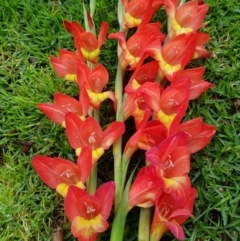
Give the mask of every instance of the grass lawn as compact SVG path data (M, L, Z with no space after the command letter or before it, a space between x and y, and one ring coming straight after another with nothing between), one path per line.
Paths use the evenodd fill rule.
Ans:
M63 29L63 20L76 20L83 24L81 0L52 1L42 0L15 0L7 1L3 0L0 5L0 162L0 241L43 241L52 240L52 233L59 227L63 227L64 240L69 241L75 240L69 230L69 223L62 210L62 198L41 182L32 167L31 162L32 156L38 154L63 157L71 160L75 159L74 151L70 148L63 129L49 121L36 107L38 102L52 102L54 92L60 92L74 96L78 96L78 89L75 84L70 84L57 77L50 64L49 58L51 54L57 56L59 48L74 49L71 35ZM203 94L198 100L191 103L185 119L202 116L205 122L216 126L217 132L210 144L203 150L192 156L191 180L198 193L194 210L194 218L187 221L185 225L186 240L197 241L240 241L240 45L240 34L239 30L240 20L240 4L238 0L205 0L210 6L210 10L206 18L206 25L203 30L211 35L211 39L207 46L212 58L195 61L196 66L205 65L205 79L215 84L215 87ZM109 32L118 32L118 27L115 10L117 5L117 0L102 1L98 0L94 19L98 33L101 20L107 20L111 26ZM101 61L109 71L111 81L108 86L112 88L116 66L116 41L108 40L102 50ZM126 232L126 241L137 241L137 227L129 224L138 222L135 213L130 217ZM101 115L102 124L107 124L113 120L107 104ZM99 164L108 169L111 159L109 151ZM166 241L175 240L168 232L162 240ZM105 171L105 180L112 178ZM101 240L108 241L108 236L102 236ZM159 12L155 19L161 17Z

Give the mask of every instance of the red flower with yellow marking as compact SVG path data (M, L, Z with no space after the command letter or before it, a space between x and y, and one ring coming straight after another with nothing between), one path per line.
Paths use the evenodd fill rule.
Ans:
M64 208L65 212L67 216L71 222L71 229L73 236L78 238L79 241L93 241L97 239L98 234L105 231L109 227L107 220L110 214L112 206L113 198L115 190L115 186L114 182L110 181L102 185L97 189L95 194L93 195L88 194L85 190L80 189L76 187L71 186L65 199Z
M91 147L84 147L81 152L79 156L76 164L68 160L61 158L52 158L40 155L34 156L32 159L32 164L35 170L43 182L51 188L56 190L59 194L61 194L64 198L67 194L69 186L73 185L83 189L85 189L84 183L85 183L90 174L92 166L92 162Z
M108 23L104 21L101 26L98 38L92 33L90 32L86 32L76 21L70 22L69 22L65 20L64 25L67 31L68 31L73 35L74 39L75 47L76 47L78 52L81 52L85 59L85 60L89 61L93 63L97 63L99 54L100 54L100 49L101 47L104 43L106 39L108 28Z
M82 152L82 147L86 146L90 146L92 150L93 166L102 155L103 155L104 151L108 149L118 138L122 136L125 130L124 122L116 121L112 122L103 132L102 129L98 122L94 118L90 117L83 121L76 115L72 113L67 113L65 117L66 127L66 131L69 142L72 148L76 150L76 154L78 155Z

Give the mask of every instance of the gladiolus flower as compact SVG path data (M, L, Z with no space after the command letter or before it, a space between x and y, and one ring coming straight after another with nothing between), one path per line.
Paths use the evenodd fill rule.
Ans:
M61 125L65 128L65 114L69 112L75 113L75 114L79 116L80 119L84 120L88 110L88 106L87 105L85 109L83 109L81 103L72 97L59 93L55 93L54 96L55 103L52 104L48 103L40 103L37 105L40 110L49 118L56 123Z
M84 59L81 53L75 53L68 51L64 49L60 49L59 54L59 58L53 57L55 56L50 56L50 60L54 69L59 77L64 78L68 81L75 82L76 80L76 74L77 70L76 66L79 62L80 63L84 62Z
M142 23L146 24L147 23L150 21L154 12L152 6L152 0L129 0L131 1L126 0L122 0L123 4L125 9L124 20L123 24L125 28L130 28L137 27Z
M186 78L181 80L181 82L171 85L163 91L163 89L157 82L153 83L146 83L141 86L138 91L140 91L145 102L156 114L156 118L163 124L165 125L168 130L168 134L172 133L170 129L179 124L181 120L184 115L188 105L189 99L189 87L190 83L188 78Z
M143 84L147 82L154 82L155 79L157 75L159 66L158 65L158 61L152 61L140 66L140 68L136 69L132 75L126 87L125 88L125 92L129 94L130 93L136 93L136 90Z
M165 75L168 80L172 81L177 73L182 70L183 70L186 65L193 59L196 46L197 37L196 33L191 33L187 35L185 34L181 34L169 40L162 48L161 43L157 40L148 45L144 50L145 54L143 58L139 62L139 66L148 55L159 62L159 70L160 80L164 80Z
M210 7L206 4L199 5L197 0L190 1L185 3L180 7L178 7L178 0L165 0L165 4L167 13L171 20L170 24L169 35L171 39L172 37L183 33L187 34L191 32L195 32L199 30L202 26L203 21L206 14L209 8Z
M116 110L116 102L114 93L112 91L108 91L102 92L104 88L108 82L109 78L109 75L106 69L100 64L96 66L92 71L86 64L83 63L78 65L77 76L77 81L79 86L80 92L80 101L84 106L88 107L89 103L93 108L98 109L103 101L109 98L113 101L113 105Z
M158 168L158 173L159 177L164 181L164 192L171 194L174 198L180 202L185 202L187 199L186 192L190 187L190 182L189 178L187 174L189 173L190 169L190 153L186 145L187 138L185 132L177 132L177 133L169 137L162 142L156 147L152 147L151 149L146 152L146 156L147 160Z
M74 237L77 237L79 241L95 241L99 233L103 232L109 227L107 220L110 214L111 209L115 190L115 186L114 182L110 181L100 186L96 191L95 195L89 195L86 191L73 186L69 187L68 193L65 199L64 208L66 214L68 218L71 222L71 231Z
M52 158L48 157L39 155L38 156L34 156L32 160L32 164L35 170L44 183L53 189L57 189L55 190L64 197L67 195L68 190L69 186L73 185L83 189L85 189L84 183L85 183L90 174L92 166L92 160L91 151L90 147L84 147L81 152L79 156L76 164L72 162L62 158L56 158L58 157Z
M132 69L136 68L137 65L143 55L144 52L143 52L147 45L148 45L153 41L157 39L159 39L160 42L164 41L165 37L160 31L160 28L161 24L159 23L154 23L152 24L148 24L144 25L141 29L140 27L137 32L129 38L126 43L124 34L122 32L114 33L110 34L109 37L110 39L114 38L119 40L119 44L122 50L120 57L120 61L123 68L124 69L129 65Z
M106 130L102 131L102 129L98 122L94 118L90 117L86 118L86 119L83 123L78 116L72 113L67 113L65 117L66 127L66 131L69 142L72 148L76 150L76 154L78 155L81 153L82 147L86 146L90 146L92 150L93 166L100 157L101 157L105 150L106 150L120 137L121 137L125 130L125 126L122 122L116 121L112 122L107 128Z
M191 154L195 153L200 150L204 148L210 141L214 135L216 131L216 129L214 126L203 123L203 122L202 118L198 117L200 118L195 118L189 121L180 124L178 128L178 131L182 131L186 133L187 139L187 146Z
M137 127L137 129L136 133L132 135L126 144L124 151L124 154L127 160L130 160L131 157L134 152L139 148L143 150L149 150L151 147L156 146L162 142L166 137L166 128L162 123L157 120L148 121L148 120L151 115L151 111L146 109L143 120L141 122Z
M152 166L147 166L142 168L137 175L136 178L132 184L129 193L129 209L130 209L135 206L137 206L147 208L153 206L156 200L159 198L163 191L163 187L164 187L162 179L160 179L157 175L155 168L155 166L151 165Z
M184 231L180 225L186 221L190 217L193 209L194 202L196 195L196 189L192 188L186 193L188 197L187 201L183 204L180 205L177 200L176 200L169 194L163 194L158 201L155 206L155 211L153 221L151 227L151 236L150 241L159 241L164 233L170 230L176 238L180 240L184 240Z
M145 113L146 110L149 110L149 106L146 104L141 95L141 93L138 93L136 90L136 93L132 93L128 94L125 102L124 109L124 120L128 119L131 116L133 116L135 121L135 125L138 126L141 121L143 120Z
M64 25L67 31L68 31L73 35L76 48L77 48L78 52L81 51L81 52L85 59L93 63L97 63L99 54L100 54L100 49L101 47L104 43L105 42L108 29L108 23L104 21L101 26L100 31L98 36L98 40L96 37L93 33L87 32L75 21L71 22L69 22L65 20Z

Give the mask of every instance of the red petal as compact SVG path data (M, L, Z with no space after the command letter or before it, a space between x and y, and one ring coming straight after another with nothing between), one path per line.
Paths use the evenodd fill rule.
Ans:
M180 206L182 206L186 204L189 198L189 191L191 187L190 179L189 179L188 175L184 175L179 177L175 177L169 178L170 179L164 178L164 180L165 186L164 191L174 197L174 199L178 202Z
M156 175L154 166L148 166L141 169L145 169L142 171L139 176L138 174L134 182L132 183L129 194L129 207L131 208L134 206L138 206L146 208L149 207L153 206L155 202L159 197L161 194L163 190L163 181L159 178ZM146 170L149 169L151 170Z
M119 32L115 33L112 33L108 35L108 38L111 39L118 39L120 47L124 50L128 49L127 48L126 46L125 35L122 33L124 32Z
M195 84L190 87L190 95L189 99L192 100L196 99L197 98L204 92L214 85L206 81L204 81L202 80Z
M80 91L82 87L85 83L89 82L88 81L88 77L91 72L90 68L84 63L82 63L77 65L77 71L76 73L77 77L77 81Z
M176 221L173 220L169 222L168 221L166 222L165 223L170 231L171 231L176 238L180 240L184 240L185 238L184 232L182 228Z
M160 109L160 99L161 93L163 89L160 85L160 84L156 82L152 83L148 83L143 84L138 90L141 95L146 103L153 111L158 112Z
M105 42L108 30L108 26L109 27L107 22L103 21L102 23L98 37L98 48L102 48L101 47L104 43Z
M40 103L37 106L47 117L56 123L61 125L63 123L65 115L65 112L59 108L60 107L56 104Z
M96 93L101 93L103 89L106 85L108 83L109 77L108 71L106 70L102 64L99 64L92 70L88 77L87 81L89 88L90 86L89 90Z
M97 121L93 118L92 117L88 117L83 123L81 126L80 134L84 142L84 146L92 146L90 147L94 150L100 147L101 146L101 142L103 138L103 134L102 129Z
M99 187L96 191L95 195L100 201L102 205L101 214L102 215L104 219L108 219L109 216L112 208L113 199L115 191L115 183L112 181L108 181L110 182L105 183Z
M115 121L111 123L103 133L103 138L101 144L104 150L108 149L116 140L122 136L125 130L125 126L123 122L117 121Z
M70 22L69 22L66 20L64 20L64 25L65 29L74 35L78 35L83 32L85 32L85 31L76 21Z
M98 47L98 42L95 35L92 33L88 32L85 32L81 33L78 37L76 41L77 45L81 47L82 48L84 48L87 52L91 52L96 50Z
M81 180L84 184L85 183L89 176L91 172L92 168L92 151L91 147L87 147L86 146L82 147L80 154L78 157L77 164L80 170L81 176Z
M180 106L183 105L187 107L189 99L190 91L190 79L188 78L184 78L186 79L183 79L177 83L176 84L172 84L162 92L160 103L161 109L164 113L168 115L175 114L177 113Z
M67 196L66 196L64 204L64 210L66 215L71 222L75 217L80 216L80 211L78 205L78 204L84 197L89 195L86 191L74 186L70 186L68 190Z
M80 102L82 105L83 114L84 113L88 113L88 112L90 105L90 99L88 94L86 90L86 83L85 83L81 86L79 98Z
M70 112L65 115L66 128L66 132L68 140L70 144L73 149L76 149L80 147L84 146L84 141L81 134L81 126L83 123L83 121L75 114Z
M54 95L54 99L56 103L65 113L70 112L74 113L78 115L79 115L79 117L83 115L82 110L82 108L81 103L74 98L60 93L55 93ZM86 113L85 114L86 116Z

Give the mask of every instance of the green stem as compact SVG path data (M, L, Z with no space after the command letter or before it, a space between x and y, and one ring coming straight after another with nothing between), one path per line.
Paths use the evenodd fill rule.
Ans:
M138 241L149 241L150 235L150 227L151 209L149 208L141 208L140 215L138 231Z
M117 210L117 212L115 212L115 217L114 219L112 228L111 233L110 241L123 241L125 226L126 219L128 212L126 209L124 210ZM120 202L119 209L121 207L121 203Z
M113 224L112 228L111 233L110 241L123 241L124 236L125 224L129 208L128 203L128 196L134 173L136 169L137 168L135 168L130 176L126 185L124 191L122 195L121 200L115 213Z
M120 196L121 196L123 192L125 186L127 173L128 168L129 164L129 161L131 160L127 160L125 156L125 155L122 156L121 165L121 181Z
M121 197L122 178L121 169L122 149L122 138L119 138L113 145L114 168L114 180L116 185L115 200L115 210L117 210ZM119 121L123 121L122 99L123 81L123 77L124 71L122 68L120 61L119 61L117 69L117 72L115 82L115 95L117 106L116 120Z
M90 175L87 182L87 190L89 194L94 195L97 187L97 164L95 164L92 168Z

